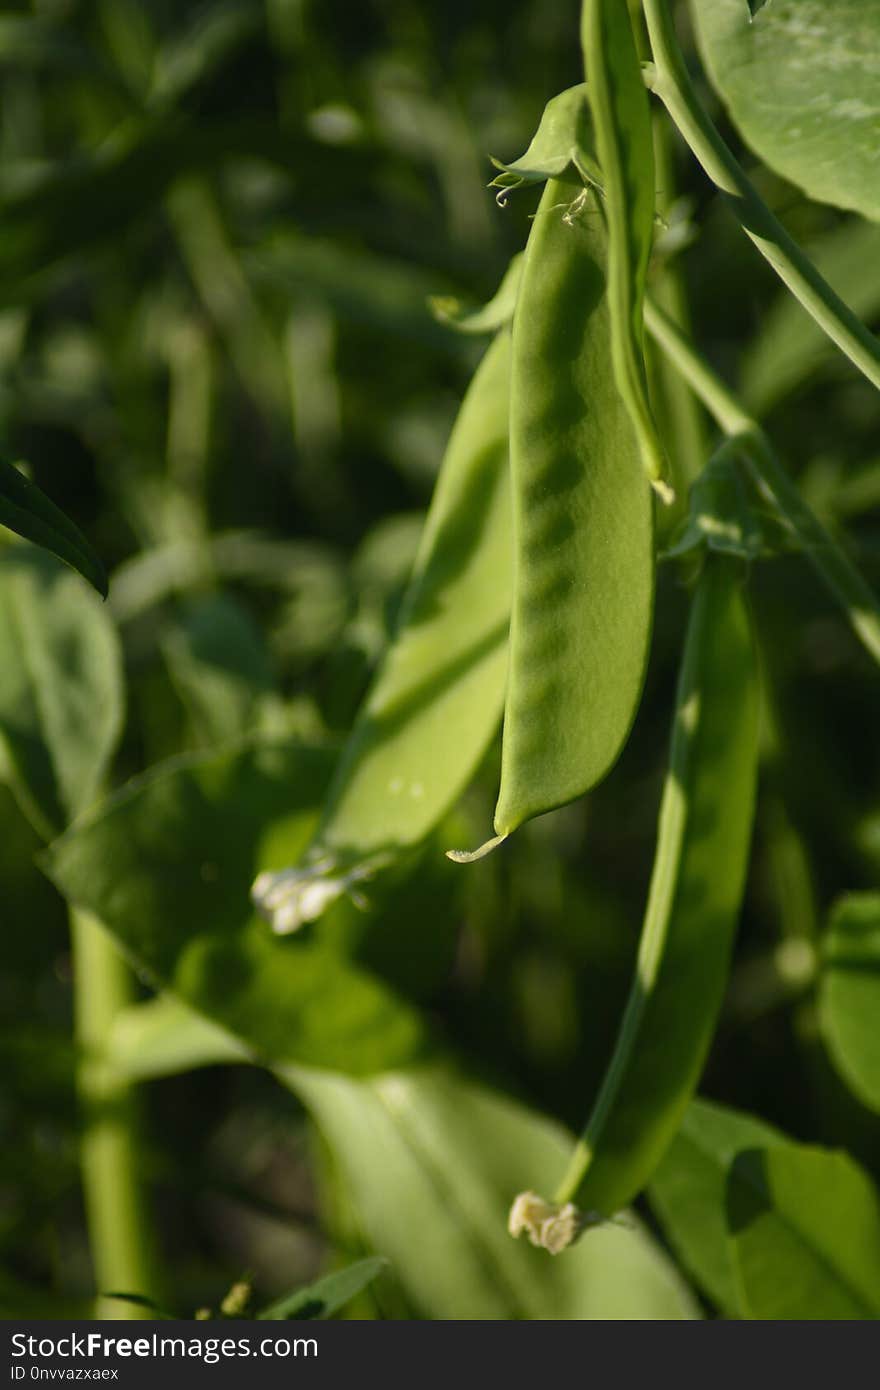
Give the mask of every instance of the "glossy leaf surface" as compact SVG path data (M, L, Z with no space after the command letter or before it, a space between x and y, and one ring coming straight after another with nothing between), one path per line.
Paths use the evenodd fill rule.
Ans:
M822 945L822 964L819 1001L821 1029L836 1067L856 1096L867 1106L880 1111L880 917L880 893L850 894L836 903Z
M285 743L263 745L208 759L179 759L129 786L50 848L44 861L52 879L73 901L95 914L153 980L242 1041L253 1056L269 1062L297 1061L366 1073L410 1058L423 1044L422 1028L415 1013L380 983L347 960L332 927L291 944L277 939L251 906L249 888L256 871L295 859L309 836L332 769L333 756L324 749Z
M33 547L15 545L0 552L0 744L12 787L25 813L44 838L51 838L91 803L96 796L121 729L123 710L121 658L109 611L69 568Z
M817 1320L877 1319L880 1315L880 1197L864 1171L845 1153L792 1144L745 1151L735 1159L727 1182L727 1214L735 1271L744 1316L754 1319Z
M288 1080L310 1110L331 1147L370 1244L387 1258L421 1314L434 1318L495 1319L679 1319L697 1316L690 1296L661 1251L635 1223L598 1227L558 1260L510 1238L505 1228L510 1197L530 1174L553 1171L569 1142L560 1127L508 1100L434 1069L388 1074L366 1083L293 1069Z
M752 14L747 0L692 0L691 6L700 47L713 82L744 139L767 164L817 200L849 208L875 219L880 217L880 99L876 59L880 44L880 0L773 0Z
M725 1217L725 1197L727 1174L738 1151L772 1143L783 1137L772 1126L748 1114L699 1099L690 1103L679 1129L654 1174L648 1190L650 1204L666 1236L687 1270L721 1311L734 1318L741 1313Z

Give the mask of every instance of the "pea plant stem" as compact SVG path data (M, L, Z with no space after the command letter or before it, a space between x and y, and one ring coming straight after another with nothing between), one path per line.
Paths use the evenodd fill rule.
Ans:
M150 1232L139 1179L135 1103L132 1087L118 1072L106 1053L108 1034L119 1011L131 1002L132 980L127 965L102 927L86 914L72 908L70 920L73 958L75 1023L79 1056L77 1081L81 1114L81 1166L87 1221L97 1292L93 1316L99 1319L149 1318L149 1310L104 1295L113 1291L151 1296L155 1293L155 1276Z
M701 103L689 75L677 38L668 0L642 0L652 50L654 69L649 84L663 103L678 130L703 169L727 199L743 229L796 298L846 356L876 386L880 389L880 341L837 295L764 202L716 128Z
M651 335L682 375L725 433L737 441L759 492L785 517L814 567L843 608L852 627L869 654L880 664L880 606L875 595L841 548L804 501L799 490L780 463L766 434L702 357L673 320L648 298L645 303L645 323Z
M671 463L674 471L673 484L677 499L676 518L686 511L688 485L698 476L706 457L706 421L701 404L665 354L660 353L656 363L659 370L675 448L671 453ZM675 175L672 156L670 125L657 110L652 124L657 190L657 209L662 218L671 212L676 200ZM658 303L681 328L687 329L690 323L689 306L679 257L673 256L662 264L660 273L654 281L654 292Z

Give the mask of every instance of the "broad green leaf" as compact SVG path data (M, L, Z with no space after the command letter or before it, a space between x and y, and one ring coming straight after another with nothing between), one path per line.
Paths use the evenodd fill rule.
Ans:
M493 158L493 163L501 172L488 186L500 189L496 199L503 205L509 192L521 185L561 177L570 166L574 167L585 181L601 186L601 179L593 153L586 84L582 83L565 90L549 101L545 107L538 129L524 154L508 164Z
M107 610L70 569L32 547L15 545L0 552L0 749L11 786L26 815L44 837L51 838L94 801L120 732L123 710L121 663L116 634Z
M752 14L747 0L690 0L698 42L712 80L743 138L768 165L817 200L857 211L870 218L880 218L880 92L876 56L880 47L880 0L773 0Z
M48 550L83 575L104 598L108 594L107 578L101 561L79 529L47 496L16 467L0 460L0 523L24 538Z
M223 1063L247 1062L251 1059L247 1049L233 1035L169 994L162 994L154 999L128 1006L115 1016L107 1042L107 1050L115 1069L131 1080L147 1080L181 1073L195 1068Z
M725 1215L725 1193L727 1173L738 1150L773 1143L781 1137L775 1129L755 1117L697 1099L690 1104L679 1131L654 1174L648 1190L650 1204L675 1252L692 1276L721 1311L734 1318L741 1313L727 1233Z
M270 658L261 633L245 608L228 596L217 594L198 598L183 606L163 641L163 651L174 683L189 712L196 733L201 743L208 746L252 734L258 729L262 708L276 693Z
M880 1112L880 927L880 893L863 893L846 896L836 903L823 941L819 999L820 1026L834 1064L855 1095L867 1106Z
M747 407L756 417L764 416L777 402L796 389L827 361L837 362L834 347L825 333L787 290L783 290L776 298L763 318L759 332L746 347L742 369L743 396ZM807 247L811 259L840 297L867 322L873 322L880 314L880 229L871 223L853 218Z
M248 890L256 872L296 859L312 830L334 761L328 750L289 743L266 744L207 759L179 758L131 784L49 848L44 860L47 873L70 900L96 915L149 977L242 1042L251 1055L268 1062L298 1062L364 1073L408 1060L422 1048L422 1029L416 1013L344 956L345 924L332 916L306 939L282 943L252 909Z
M563 1130L517 1105L435 1070L391 1074L363 1083L300 1068L278 1068L278 1078L308 1105L331 1145L370 1244L393 1260L395 1273L416 1305L433 1317L679 1318L696 1316L695 1308L671 1265L631 1218L593 1230L558 1263L509 1237L505 1228L510 1197L532 1173L557 1167L569 1141ZM133 1077L148 1078L204 1064L249 1059L221 1029L206 1023L176 1001L165 997L123 1013L109 1043L115 1063ZM279 1317L282 1302L259 1316Z
M736 1279L744 1317L770 1320L826 1320L877 1319L880 1315L880 1197L864 1171L844 1152L787 1144L743 1151L735 1158L727 1182L727 1216Z
M557 1260L509 1236L505 1225L512 1195L542 1173L555 1174L572 1140L560 1127L513 1102L436 1069L389 1073L363 1083L294 1068L285 1077L310 1111L331 1148L370 1245L386 1257L421 1316L436 1319L679 1319L697 1316L692 1300L670 1262L634 1220L597 1227Z
M504 1229L510 1197L531 1174L557 1167L569 1141L562 1129L514 1104L435 1070L389 1074L364 1083L301 1068L276 1068L281 1083L293 1088L312 1111L334 1152L370 1243L393 1260L395 1272L416 1304L435 1317L679 1318L697 1316L686 1290L665 1258L631 1218L593 1230L558 1263L510 1238ZM207 1024L171 998L164 998L129 1009L121 1016L109 1043L115 1063L137 1078L157 1076L204 1064L249 1059L222 1030ZM282 1316L274 1307L260 1316Z
M356 1262L343 1269L327 1275L311 1284L279 1299L261 1313L257 1314L257 1319L288 1320L325 1319L330 1317L358 1294L386 1269L388 1262L382 1257L372 1256Z

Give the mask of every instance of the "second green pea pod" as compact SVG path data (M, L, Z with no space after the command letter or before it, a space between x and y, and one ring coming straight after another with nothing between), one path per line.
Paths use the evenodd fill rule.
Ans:
M753 817L758 745L758 684L751 622L743 591L744 567L741 560L710 552L704 562L692 606L679 679L669 765L660 812L655 860L633 981L612 1054L588 1121L553 1204L526 1192L514 1204L510 1228L553 1251L565 1248L584 1226L621 1209L643 1189L674 1135L698 1083L715 1028L727 978L731 949L745 882Z
M358 901L360 883L426 838L466 786L499 724L505 689L511 576L510 509L507 433L510 334L505 328L497 335L478 366L461 407L446 452L398 626L342 753L309 851L299 865L261 875L253 887L254 899L279 933L290 932L317 918L345 891Z

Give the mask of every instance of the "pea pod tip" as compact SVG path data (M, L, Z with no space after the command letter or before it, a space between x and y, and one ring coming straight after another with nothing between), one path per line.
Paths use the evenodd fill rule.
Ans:
M576 1242L582 1233L590 1228L612 1224L632 1229L634 1224L625 1216L606 1216L598 1211L584 1211L571 1202L549 1202L531 1190L518 1193L511 1206L508 1221L508 1233L516 1239L524 1232L533 1246L547 1250L551 1254L559 1254Z
M476 849L472 851L452 849L446 851L446 857L455 863L466 864L475 862L485 857L506 840L508 834L504 833L492 837Z
M517 1194L512 1204L508 1220L508 1231L515 1239L525 1232L531 1244L554 1255L560 1253L574 1243L586 1225L583 1215L571 1202L563 1204L548 1202L532 1190Z
M673 488L661 478L651 478L651 485L663 505L668 506L672 505L676 498L676 494Z

